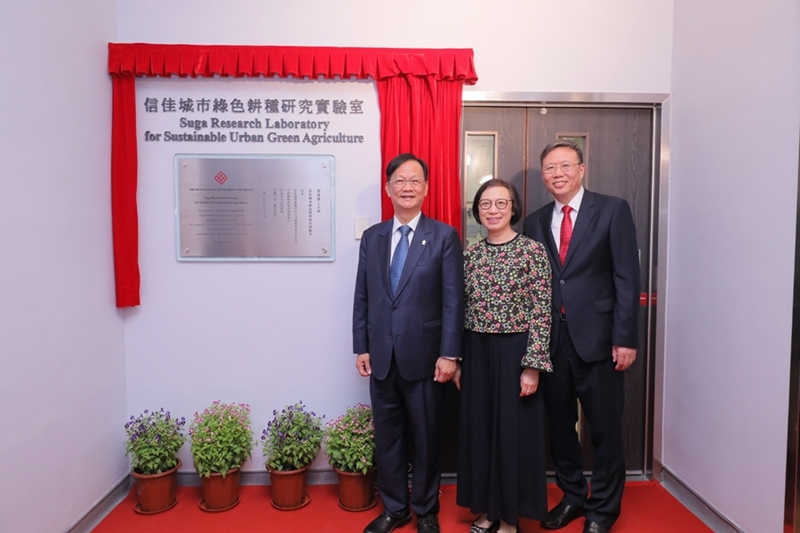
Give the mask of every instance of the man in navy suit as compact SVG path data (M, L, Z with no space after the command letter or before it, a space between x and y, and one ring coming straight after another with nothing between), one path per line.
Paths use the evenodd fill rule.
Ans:
M387 165L385 190L394 205L394 218L365 230L361 242L354 300L353 343L358 373L370 377L370 391L375 425L377 480L385 511L366 527L365 533L387 533L410 522L412 509L417 516L419 533L438 533L441 421L445 383L455 375L463 327L463 254L460 240L455 228L422 215L421 207L428 190L428 171L425 162L411 154L401 154ZM405 440L413 442L413 485L409 499L407 463L405 453Z
M547 408L557 483L564 493L562 500L541 523L544 529L559 529L585 514L584 533L607 533L619 515L625 479L622 428L624 386L623 373L635 360L638 343L638 316L640 285L639 254L632 214L626 201L620 198L593 193L583 188L582 181L585 170L582 151L572 140L560 139L546 146L540 156L543 182L555 200L525 218L524 229L526 235L545 244L551 262L553 316L551 338L551 357L555 372L541 378ZM582 453L575 427L578 417L576 399L580 403L590 425L594 456L591 492L583 475Z

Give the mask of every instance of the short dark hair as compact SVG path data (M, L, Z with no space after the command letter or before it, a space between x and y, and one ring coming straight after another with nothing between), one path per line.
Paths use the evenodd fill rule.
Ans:
M576 152L580 164L584 164L584 158L582 149L572 140L566 138L562 138L554 141L545 146L540 155L540 165L546 156L555 149L563 147L571 149Z
M511 197L512 210L512 214L510 222L512 225L517 223L521 219L522 215L521 204L519 195L513 184L501 179L490 179L481 185L476 193L473 201L472 210L473 215L476 221L480 224L479 207L479 203L484 192L488 189L494 187L502 187L508 190Z
M416 161L422 168L425 182L428 180L428 167L425 161L411 153L404 153L393 158L388 164L386 168L386 177L387 183L391 178L391 177L401 165L409 161Z

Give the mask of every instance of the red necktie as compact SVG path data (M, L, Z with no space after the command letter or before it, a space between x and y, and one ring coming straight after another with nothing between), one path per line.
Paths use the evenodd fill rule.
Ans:
M573 226L570 214L572 210L571 206L566 205L562 207L563 215L560 231L560 242L559 255L560 261L563 267L568 252L573 230Z

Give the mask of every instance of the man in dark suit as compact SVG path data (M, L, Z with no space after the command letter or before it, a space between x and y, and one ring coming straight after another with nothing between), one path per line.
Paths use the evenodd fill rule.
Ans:
M353 343L357 369L362 376L370 376L370 391L375 425L377 480L385 511L366 527L365 533L387 533L410 522L412 509L417 516L419 533L438 533L441 421L445 383L455 375L463 327L463 252L457 231L452 227L422 215L421 207L428 190L428 171L425 162L411 154L401 154L387 165L385 191L392 201L395 213L392 219L372 226L362 235L354 298ZM414 457L412 463L413 487L409 498L407 462L405 456L405 440L413 442Z
M551 356L554 372L541 378L547 408L557 483L564 493L562 500L541 523L544 529L560 529L578 517L585 515L584 533L607 533L619 515L625 479L622 430L624 382L623 373L635 360L638 343L638 314L640 287L639 260L635 229L630 209L625 200L588 191L581 186L585 170L582 151L573 141L561 139L547 145L540 155L543 182L555 200L525 218L524 229L526 235L545 244L551 261L553 318L551 337ZM576 398L580 402L591 428L594 457L590 496L583 470L581 448L575 428L578 417Z

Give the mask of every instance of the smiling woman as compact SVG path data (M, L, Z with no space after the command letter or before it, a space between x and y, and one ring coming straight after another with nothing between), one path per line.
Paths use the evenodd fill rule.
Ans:
M476 201L472 206L477 206L478 214L477 218L486 229L488 234L487 241L493 244L500 244L510 240L517 234L511 227L513 217L515 222L519 220L519 199L515 202L510 188L505 187L500 180L491 180L486 182L476 196Z
M511 184L499 179L489 179L478 189L472 205L473 215L488 232L487 238L469 247L465 253L465 329L461 383L458 473L458 503L479 515L470 530L474 533L487 533L495 528L502 533L515 532L519 516L538 521L547 513L543 433L544 409L542 394L537 394L540 371L553 372L549 354L550 318L550 264L542 244L516 233L511 226L521 218L521 205L517 191Z

